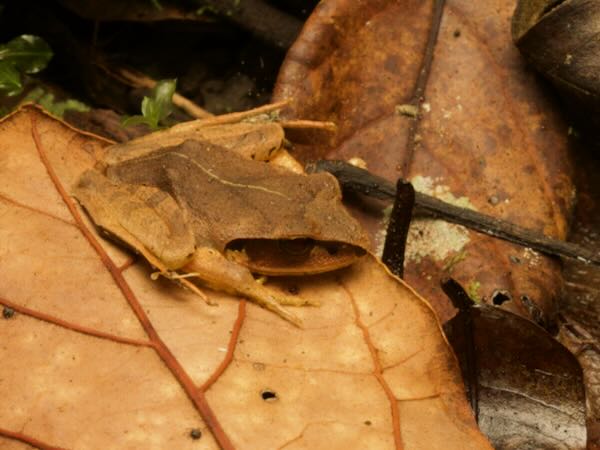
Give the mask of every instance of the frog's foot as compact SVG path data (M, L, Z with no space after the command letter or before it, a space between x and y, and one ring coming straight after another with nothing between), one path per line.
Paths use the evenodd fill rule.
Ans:
M297 316L281 306L281 300L279 296L273 293L271 289L266 288L258 283L254 282L254 286L251 284L241 286L236 289L238 294L246 297L250 300L266 309L267 309L276 314L285 320L302 329L302 322Z
M177 283L183 287L191 291L197 295L209 305L214 306L218 305L218 303L212 300L195 284L189 281L187 278L191 278L198 277L198 273L188 273L180 274L174 271L166 270L153 272L150 276L152 280L157 280L161 276L166 278Z

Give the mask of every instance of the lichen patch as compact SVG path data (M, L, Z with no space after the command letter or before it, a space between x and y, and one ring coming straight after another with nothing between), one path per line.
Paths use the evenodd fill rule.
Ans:
M414 218L410 225L405 253L405 261L418 263L424 258L428 257L437 261L442 261L455 252L461 252L470 239L468 230L464 227L440 220L424 218ZM430 195L446 202L464 208L477 209L466 196L457 197L451 192L448 186L436 183L439 179L418 175L410 180L416 191ZM383 211L383 217L380 224L379 231L375 236L376 254L381 257L385 241L387 227L391 210L391 205Z

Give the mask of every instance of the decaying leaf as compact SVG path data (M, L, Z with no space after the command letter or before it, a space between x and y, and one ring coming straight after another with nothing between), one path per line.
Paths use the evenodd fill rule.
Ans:
M557 87L570 107L572 116L578 119L582 124L598 128L600 108L600 80L598 76L598 56L600 52L600 40L597 35L600 30L600 4L594 1L578 0L520 0L517 4L512 23L512 33L514 41L528 61Z
M206 293L220 306L212 307L169 282L149 280L150 269L98 235L67 190L82 172L93 167L105 154L106 141L78 132L28 106L0 123L0 263L0 304L14 312L0 319L2 337L0 376L0 443L12 445L22 442L41 447L108 448L118 445L130 448L340 448L407 448L440 449L491 448L477 429L465 398L457 364L429 305L369 255L347 269L315 276L277 280L278 287L322 303L319 308L298 308L307 329L300 330L257 307L235 297L211 291Z
M292 117L334 121L339 127L330 145L315 145L301 136L291 153L302 161L321 158L364 161L369 170L394 182L399 176L409 180L417 190L564 240L574 196L567 153L567 126L511 44L509 22L515 4L511 1L407 1L372 0L359 3L346 0L330 0L319 3L296 42L288 53L278 79L274 99L292 99ZM444 321L455 313L439 287L439 279L450 275L469 287L479 301L498 305L547 325L552 321L561 284L559 263L530 250L499 241L441 221L416 218L411 227L407 245L405 278L431 301ZM365 200L356 205L357 213L374 238L376 247L381 251L389 210ZM419 114L406 114L408 104L416 107Z

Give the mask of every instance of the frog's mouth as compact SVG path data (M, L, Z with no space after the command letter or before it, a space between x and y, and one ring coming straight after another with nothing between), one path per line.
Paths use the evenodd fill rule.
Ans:
M308 238L299 238L295 239L240 239L230 242L226 247L226 254L227 258L245 266L254 273L275 276L305 275L327 272L345 267L355 262L358 258L366 253L364 249L347 243L323 241L318 241Z

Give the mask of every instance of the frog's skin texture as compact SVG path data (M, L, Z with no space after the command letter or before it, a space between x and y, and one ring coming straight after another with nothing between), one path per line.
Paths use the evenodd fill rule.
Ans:
M208 142L187 141L179 145L142 152L137 149L131 160L121 156L116 163L84 172L74 188L74 194L100 229L140 253L165 276L174 279L203 295L187 277L195 277L210 288L246 297L298 325L298 318L279 305L307 305L303 299L263 285L254 280L252 272L271 275L298 275L324 272L344 267L355 261L368 245L368 238L360 226L342 206L340 189L334 178L328 174L304 175L249 158Z

